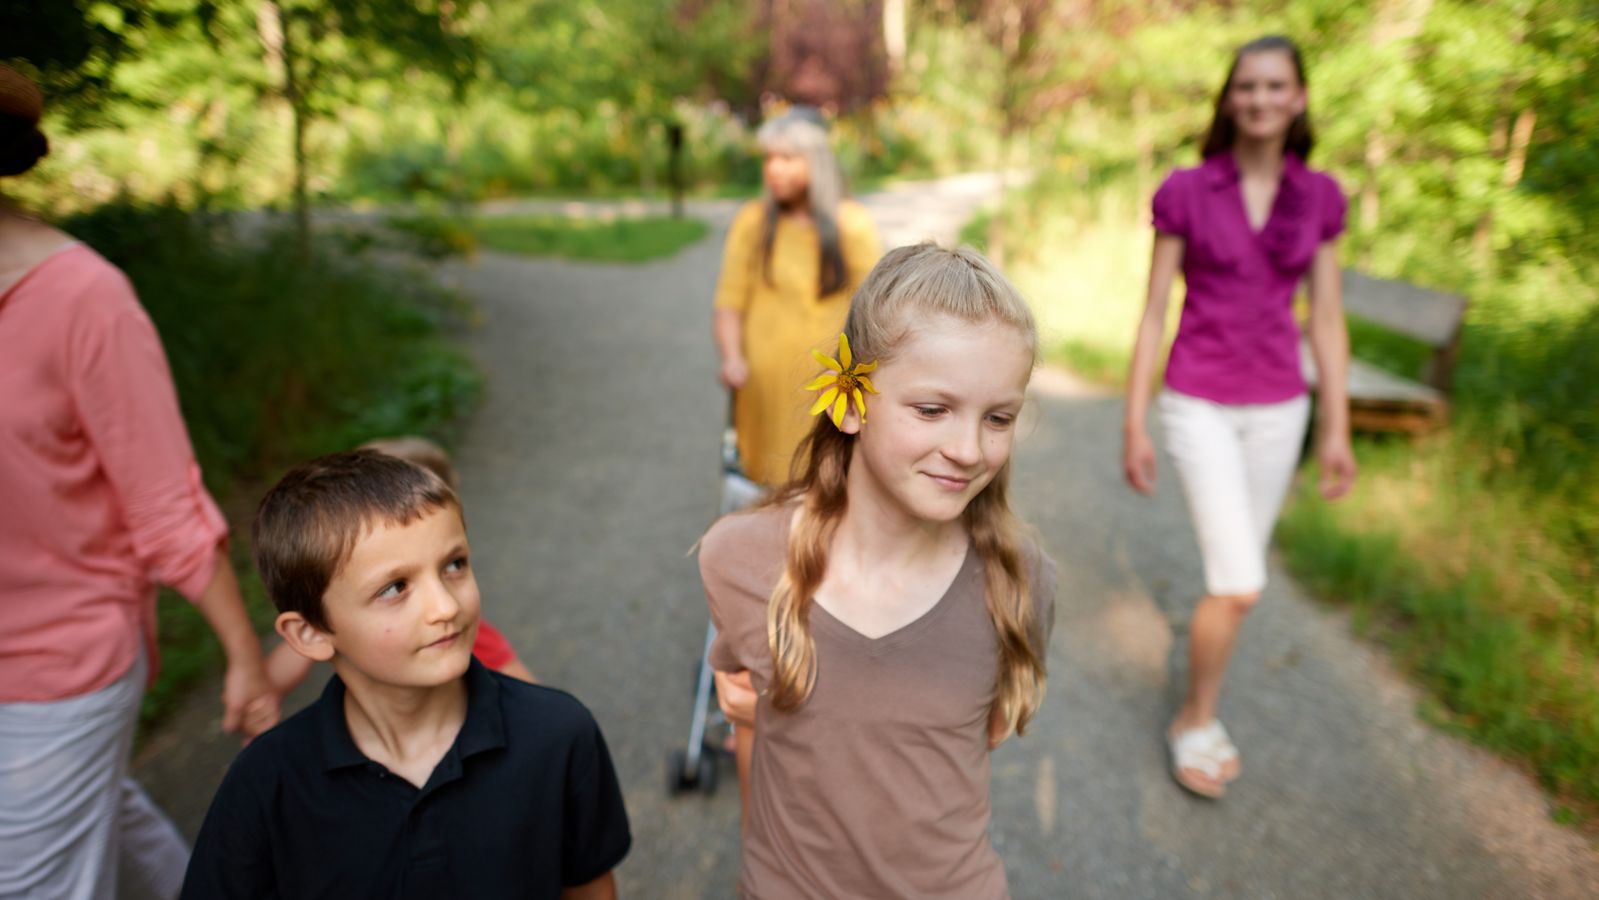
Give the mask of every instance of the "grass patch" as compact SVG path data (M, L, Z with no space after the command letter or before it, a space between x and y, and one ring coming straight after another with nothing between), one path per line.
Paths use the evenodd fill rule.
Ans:
M708 226L698 219L661 217L600 219L587 219L550 216L496 216L479 218L471 225L482 246L503 252L534 256L554 256L588 261L639 262L669 256L702 239L708 233Z
M1593 647L1592 590L1560 572L1526 513L1513 510L1514 501L1477 490L1458 491L1440 499L1435 488L1447 475L1439 458L1419 458L1403 445L1361 447L1364 483L1355 494L1335 506L1320 501L1307 490L1290 503L1278 531L1288 568L1315 594L1350 605L1358 630L1385 643L1403 666L1438 699L1424 710L1431 721L1524 763L1559 800L1565 822L1592 820L1599 812L1599 668ZM1472 528L1441 528L1443 518L1468 515ZM1422 511L1412 505L1432 500L1440 507Z
M232 551L252 618L263 626L272 615L249 561L247 520L261 486L298 461L387 435L421 433L444 441L479 396L482 379L466 357L448 344L444 333L471 312L466 300L439 287L426 270L381 267L365 259L354 244L319 247L302 260L288 235L272 233L248 242L234 241L218 224L175 207L112 204L62 224L127 273L162 336L193 446L210 488L232 520ZM143 705L145 722L160 718L187 688L218 668L222 653L198 612L184 600L166 594L159 605L163 672Z

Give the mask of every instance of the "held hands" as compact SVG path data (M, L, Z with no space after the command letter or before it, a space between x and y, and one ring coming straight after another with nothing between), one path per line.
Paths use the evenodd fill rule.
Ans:
M1132 488L1147 496L1154 495L1157 477L1157 469L1155 449L1147 434L1142 428L1125 432L1122 459L1124 477Z
M719 706L728 720L738 727L753 728L755 723L757 696L748 670L742 670L735 673L713 672Z
M260 658L250 660L230 661L225 674L222 697L224 709L222 726L225 732L242 734L246 742L275 725L280 717L280 696L269 680Z
M723 361L718 376L719 380L724 387L735 390L743 387L748 377L748 367L746 361L741 357L729 357Z
M1318 452L1318 462L1320 473L1318 488L1323 498L1329 501L1339 499L1350 490L1356 479L1357 467L1347 430L1322 439Z

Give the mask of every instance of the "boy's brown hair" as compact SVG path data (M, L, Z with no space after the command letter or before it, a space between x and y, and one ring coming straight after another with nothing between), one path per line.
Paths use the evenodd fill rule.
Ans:
M363 449L324 456L299 465L283 477L263 498L253 524L254 560L271 599L280 613L297 612L315 627L330 632L322 603L327 587L349 557L358 539L376 524L406 524L436 509L462 509L454 490L431 470L379 450Z

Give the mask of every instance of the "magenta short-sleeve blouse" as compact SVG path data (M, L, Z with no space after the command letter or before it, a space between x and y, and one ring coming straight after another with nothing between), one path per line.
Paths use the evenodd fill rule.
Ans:
M1250 227L1244 205L1236 162L1229 152L1207 158L1201 166L1173 171L1153 197L1153 223L1156 231L1185 239L1182 267L1187 292L1178 332L1166 368L1166 385L1174 391L1226 404L1256 404L1286 401L1307 392L1299 361L1300 330L1292 315L1293 290L1308 270L1320 244L1335 239L1344 229L1346 201L1338 184L1330 175L1309 169L1296 155L1287 155L1279 189L1265 225L1258 233Z

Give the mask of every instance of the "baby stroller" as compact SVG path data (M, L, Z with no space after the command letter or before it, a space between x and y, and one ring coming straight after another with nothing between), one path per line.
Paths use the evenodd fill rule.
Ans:
M715 702L713 672L708 660L708 654L716 634L714 625L708 622L701 656L697 669L691 720L686 749L672 749L668 756L667 781L669 794L678 795L698 790L710 794L716 790L720 747L709 739L708 734L728 723ZM720 516L751 506L760 498L764 489L744 475L738 453L733 413L733 398L730 392L728 399L728 412L721 442Z

